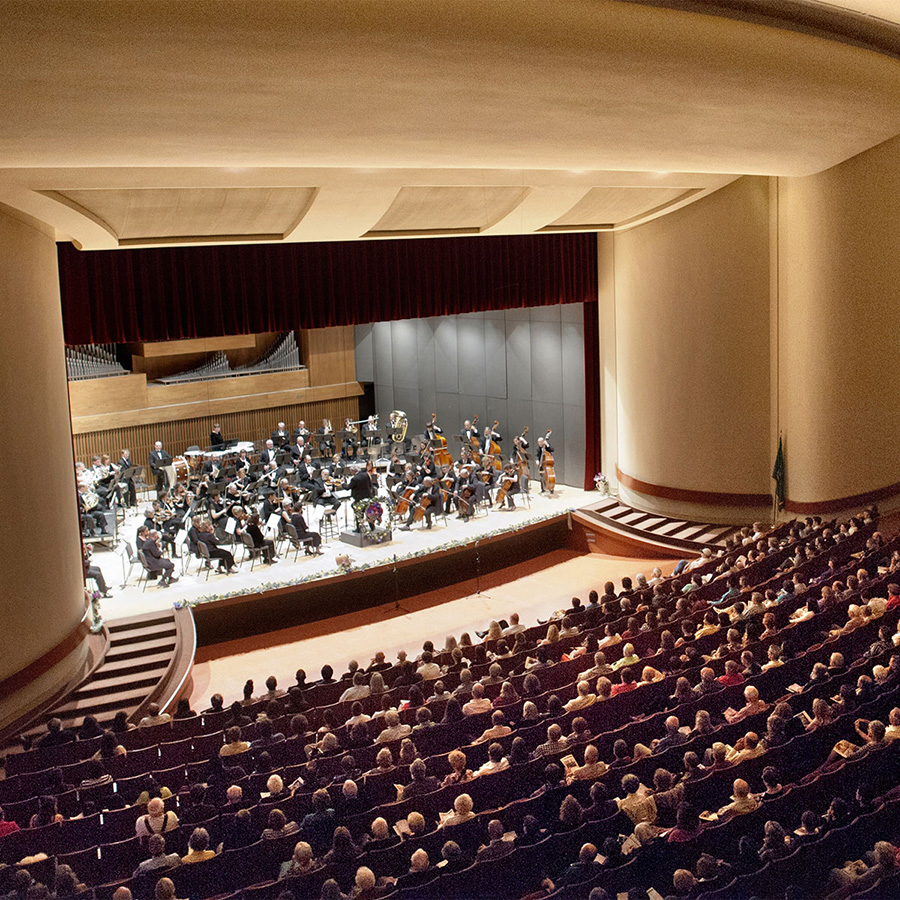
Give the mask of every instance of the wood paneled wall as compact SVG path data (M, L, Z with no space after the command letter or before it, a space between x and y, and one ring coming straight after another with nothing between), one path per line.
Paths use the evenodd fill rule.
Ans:
M197 418L101 430L74 435L75 458L89 463L93 453L109 453L114 462L118 460L121 449L128 447L135 463L146 467L149 453L156 440L161 440L168 452L175 456L181 454L189 446L196 445L202 448L207 446L213 420L209 417ZM345 418L358 419L358 396L349 396L272 408L248 410L221 414L215 419L222 427L222 433L226 438L250 441L265 441L280 421L284 421L291 431L300 419L304 419L311 431L320 426L322 417L330 418L335 428L339 428Z

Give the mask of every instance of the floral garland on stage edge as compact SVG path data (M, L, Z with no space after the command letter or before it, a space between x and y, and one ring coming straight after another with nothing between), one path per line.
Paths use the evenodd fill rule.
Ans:
M368 544L375 545L388 541L392 536L392 529L395 519L396 504L389 500L381 500L374 498L365 498L356 501L351 504L357 526L357 530L364 533ZM382 525L385 508L387 509L388 515L387 522Z
M268 591L307 584L311 582L354 573L362 573L369 569L389 564L388 560L354 565L352 560L346 554L339 563L337 568L279 582L264 582L254 587L218 594L211 594L185 600L174 601L173 605L174 609L190 608L221 600L261 593ZM427 549L409 552L395 557L396 562L425 557L435 553L457 549L470 545L482 540L504 534L513 534L508 528L499 528L476 535L470 539L446 542ZM550 512L524 520L518 525L517 529L542 522L559 516L560 512ZM569 507L569 514L575 510Z
M609 496L610 492L610 486L608 478L601 472L598 472L594 477L595 488L605 496Z

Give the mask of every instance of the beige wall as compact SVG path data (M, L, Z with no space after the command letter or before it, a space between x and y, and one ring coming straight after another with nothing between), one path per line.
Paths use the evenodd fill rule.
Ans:
M748 494L767 493L770 487L769 298L768 179L745 177L701 200L667 216L615 236L615 302L618 465L625 473L644 482L693 491Z
M779 179L778 192L779 302L779 425L785 433L789 499L802 502L830 500L863 493L900 482L900 394L895 373L900 345L900 138L896 138L814 177Z
M3 568L3 586L0 592L0 679L17 672L55 646L78 625L84 610L83 584L61 319L55 243L50 236L0 211L0 387L0 426L8 467L0 481L0 543L7 558ZM5 702L11 698L0 698L0 717Z

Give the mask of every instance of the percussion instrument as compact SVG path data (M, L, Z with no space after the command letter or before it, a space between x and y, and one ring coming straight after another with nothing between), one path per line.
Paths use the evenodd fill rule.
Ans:
M190 479L192 468L184 456L176 456L173 460L172 466L175 474L175 483L181 482L188 483Z

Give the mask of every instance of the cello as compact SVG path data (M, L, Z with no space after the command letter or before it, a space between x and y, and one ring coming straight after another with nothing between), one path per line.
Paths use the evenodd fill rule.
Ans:
M501 508L511 487L516 483L517 477L513 463L508 463L503 474L500 487L497 493L495 504L497 509Z
M469 444L471 448L470 453L472 458L475 463L480 465L481 458L480 443L479 437L476 431L469 440ZM471 421L472 429L475 430L478 422L479 416L475 415Z
M552 453L548 450L549 444L546 443L553 430L548 430L544 438L545 442L545 447L543 450L540 463L544 485L544 490L552 494L555 488L555 476L554 459Z

